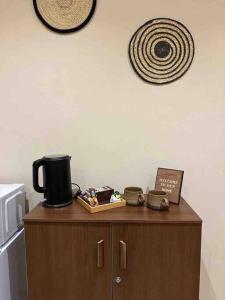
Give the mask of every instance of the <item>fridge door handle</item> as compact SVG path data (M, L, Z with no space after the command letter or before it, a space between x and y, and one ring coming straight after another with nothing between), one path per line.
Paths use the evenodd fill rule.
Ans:
M9 220L8 215L9 211L8 209L8 205L14 198L16 202L16 199L17 196L22 194L22 191L20 191L18 192L12 196L7 199L5 203L5 225L7 235L9 232ZM16 203L15 204L15 211L16 209Z

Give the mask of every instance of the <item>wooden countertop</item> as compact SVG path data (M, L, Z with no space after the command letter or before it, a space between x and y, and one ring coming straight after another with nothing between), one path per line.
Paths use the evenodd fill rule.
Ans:
M24 217L24 223L31 222L83 222L120 223L184 223L184 224L188 223L201 224L202 220L187 203L184 199L182 199L179 206L177 205L171 205L168 211L155 211L144 206L140 207L133 206L129 206L113 209L106 211L93 214L88 213L85 208L75 201L70 205L63 208L45 208L40 204L36 207Z

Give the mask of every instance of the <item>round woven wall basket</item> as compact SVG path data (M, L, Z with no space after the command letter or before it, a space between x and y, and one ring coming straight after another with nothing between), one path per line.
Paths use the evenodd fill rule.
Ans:
M164 84L172 82L184 75L190 67L194 57L194 42L191 34L183 24L174 20L166 18L159 18L148 21L136 31L131 40L129 46L129 55L131 63L136 73L146 82L154 84Z
M95 10L96 4L96 0L33 0L34 8L37 15L42 22L50 29L57 32L62 33L66 33L73 32L79 30L87 24L90 20Z

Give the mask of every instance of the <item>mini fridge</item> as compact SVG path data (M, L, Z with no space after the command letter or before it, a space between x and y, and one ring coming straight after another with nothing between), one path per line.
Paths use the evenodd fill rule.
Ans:
M0 184L0 300L27 300L27 285L26 270L25 247L23 223L23 217L25 213L25 193L23 184Z

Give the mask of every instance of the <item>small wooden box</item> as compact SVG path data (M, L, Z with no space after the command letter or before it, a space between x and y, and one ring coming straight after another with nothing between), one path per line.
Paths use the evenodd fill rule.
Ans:
M81 205L87 209L89 213L95 213L111 209L115 208L122 207L126 206L126 202L123 198L122 200L117 202L104 204L96 206L97 207L92 207L85 201L82 198L78 197L77 200Z
M110 203L110 199L112 195L114 192L114 191L111 187L105 186L107 187L100 188L103 190L99 191L95 189L93 190L96 192L96 196L99 204L101 205L103 204Z

